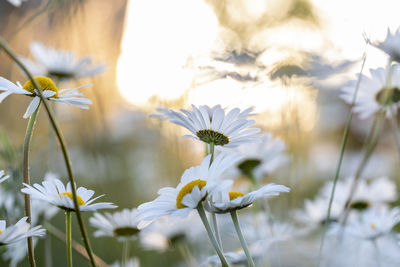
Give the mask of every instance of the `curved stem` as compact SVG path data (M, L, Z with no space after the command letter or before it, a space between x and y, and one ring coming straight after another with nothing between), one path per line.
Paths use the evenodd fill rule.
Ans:
M202 203L200 202L198 206L197 205L197 210L202 221L205 227L210 240L220 259L222 267L228 267L229 265L223 254L223 253L219 246L211 228L207 219L207 217Z
M67 255L68 267L72 267L72 242L71 244L72 239L71 220L71 213L70 211L66 211L65 216L66 214L66 239L67 251Z
M240 226L236 210L234 210L230 212L231 216L233 222L238 236L242 247L244 251L247 258L248 264L251 267L255 267L255 265L250 253L249 249L246 242L242 232Z
M326 217L322 233L321 241L319 250L318 259L318 266L320 265L322 253L324 245L325 238L329 223L331 215L331 211L337 183L339 179L340 173L341 168L343 160L345 148L347 144L348 136L353 113L353 109L356 101L358 92L362 77L362 73L365 65L366 59L366 51L367 45L366 47L363 56L362 64L355 89L350 110L349 111L344 131L342 141L339 159L338 161L334 179L333 184L332 190L330 195L328 208Z
M0 46L14 61L23 71L28 77L34 85L37 90L38 88L38 95L41 99L49 118L50 122L60 144L70 183L71 183L71 191L74 205L81 234L87 252L89 257L91 266L95 267L96 265L91 248L79 207L77 198L76 187L69 155L67 151L65 140L53 115L46 98L42 94L42 90L32 75L22 63L15 55L12 51L8 46L4 39L0 35Z
M23 173L23 179L25 183L30 185L29 164L29 156L30 144L32 137L33 132L40 104L30 117L28 123L26 131L23 149L23 167L22 165ZM35 267L36 265L34 255L34 248L33 241L32 237L28 237L27 241L28 249L28 256L31 267ZM25 208L25 215L28 217L27 222L31 224L32 219L31 216L31 203L29 194L24 194Z

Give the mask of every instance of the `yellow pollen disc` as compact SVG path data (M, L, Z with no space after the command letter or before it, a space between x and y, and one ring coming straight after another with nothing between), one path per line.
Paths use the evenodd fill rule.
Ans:
M239 197L244 196L244 194L240 192L229 192L229 197L231 201Z
M4 231L0 230L0 234L2 234L2 232Z
M374 223L371 223L370 227L372 228L370 229L376 230L377 227L376 226Z
M178 209L186 208L186 206L185 205L181 203L182 199L188 194L192 192L193 188L197 185L200 190L206 185L206 181L198 179L193 181L192 181L184 186L179 192L176 199L176 205Z
M36 81L43 91L45 90L49 90L55 92L56 94L51 97L56 98L58 98L58 90L55 84L50 78L42 76L36 76L35 79ZM36 89L31 80L29 80L24 84L23 88L28 91L32 93L35 93L34 89Z
M73 200L73 197L71 192L62 192L64 193L60 193L59 195L61 199L61 195L64 195L68 197ZM83 199L78 195L77 194L77 198L79 206L85 205L85 201L83 201Z

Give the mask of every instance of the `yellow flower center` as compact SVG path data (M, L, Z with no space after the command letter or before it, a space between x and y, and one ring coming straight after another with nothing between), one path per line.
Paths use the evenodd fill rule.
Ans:
M178 209L187 208L185 207L188 207L181 203L182 199L188 194L192 192L193 188L197 185L200 190L206 185L206 181L198 179L193 181L192 181L184 186L179 192L176 199L176 205Z
M244 194L240 192L229 192L229 197L231 201L239 197L244 196Z
M71 192L62 192L64 193L60 193L59 195L60 199L62 195L66 196L73 200L73 197ZM79 206L81 206L85 205L85 201L83 201L83 199L78 195L77 194L77 198Z
M377 227L376 226L374 223L371 223L370 226L372 230L376 230Z
M55 95L51 96L54 98L58 98L58 89L55 84L50 78L42 76L36 76L35 79L36 81L43 91L46 90L52 91L55 92ZM36 89L31 80L29 80L24 84L23 89L24 89L32 93L35 93L34 89Z

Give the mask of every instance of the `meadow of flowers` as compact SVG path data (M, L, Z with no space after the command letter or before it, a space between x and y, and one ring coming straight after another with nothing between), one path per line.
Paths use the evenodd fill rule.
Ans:
M351 63L360 70L330 93L305 89L300 98L288 87L299 76L306 76L308 84L318 85L324 75L332 76L342 68L337 66L328 74L294 74L284 68L280 69L280 92L286 92L280 116L260 111L258 104L274 106L274 100L260 98L257 104L235 105L233 94L223 93L223 103L215 104L191 102L183 96L179 100L151 99L146 107L128 104L121 100L111 109L100 103L112 95L102 95L95 90L102 87L100 77L115 67L92 56L80 56L77 51L60 49L33 38L17 44L27 53L17 53L12 36L0 36L0 55L5 63L0 74L0 156L0 266L130 266L278 266L400 266L400 214L398 188L399 178L400 134L398 110L400 106L400 30L387 30L385 39L375 39L364 33L364 50L359 51L359 58ZM242 63L252 57L250 52L231 50L229 57L204 67L203 61L196 66L196 79L206 80L238 79L244 92L262 84L267 91L274 78L268 79L258 64ZM365 70L367 59L373 53L383 53L387 64ZM29 1L9 0L2 4L9 9L23 9ZM48 1L43 10L48 13L53 4L61 10L69 6L62 1ZM208 98L212 100L218 96L217 88L212 90ZM132 90L143 90L135 87L135 73L132 73ZM310 127L307 120L311 112L314 122ZM43 15L41 11L34 14L33 20ZM270 126L273 120L280 122L277 127ZM14 67L17 73L5 71ZM230 68L217 63L229 63Z

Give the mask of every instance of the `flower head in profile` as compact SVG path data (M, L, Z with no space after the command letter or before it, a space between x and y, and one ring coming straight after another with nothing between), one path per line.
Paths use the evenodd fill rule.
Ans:
M42 226L36 226L32 228L30 224L26 222L28 217L24 217L18 221L15 225L12 225L6 228L6 221L0 219L0 246L8 245L8 244L16 242L26 238L35 236L40 237L45 235L45 229L42 228Z
M274 196L279 196L280 193L285 193L290 192L290 188L286 187L287 186L273 184L269 184L247 194L244 194L240 192L227 192L220 194L219 199L215 198L210 204L210 209L217 213L226 213L231 211L245 208L249 206L254 202L262 198L270 198Z
M41 200L47 202L64 210L71 211L75 211L75 208L73 200L71 185L69 182L65 188L64 184L58 179L54 179L52 180L43 182L42 185L38 184L34 184L33 186L23 183L25 187L20 190L24 193L30 195L32 199L36 199ZM103 196L103 195L93 198L94 192L93 190L89 190L83 187L79 187L76 191L80 211L95 211L101 209L112 209L118 207L111 203L105 202L93 203L94 201Z
M374 43L372 44L386 53L390 56L391 60L395 61L400 62L400 29L397 29L395 33L392 34L389 28L388 27L386 37L384 41Z
M359 114L360 118L364 119L369 117L381 110L385 111L387 116L393 116L397 114L397 111L400 106L400 67L397 63L391 66L391 70L387 68L370 69L371 78L362 74L358 92L355 104L354 111ZM344 101L351 105L357 81L354 80L349 83L349 85L341 89L342 92L341 97ZM390 75L388 75L389 71L390 71Z
M88 105L92 104L91 100L85 98L83 94L77 90L83 87L91 86L90 84L82 86L72 89L65 89L59 90L55 84L50 78L42 76L38 76L34 78L38 84L41 88L43 97L49 100L57 102L64 103L69 105L76 106L83 109L89 109ZM39 91L35 88L33 84L30 80L26 82L23 87L20 83L15 84L8 80L4 78L0 77L0 91L4 91L0 95L0 103L8 96L12 94L20 94L29 96L33 97L33 98L26 111L23 117L26 118L30 117L33 113L38 107L41 100L39 96Z
M61 80L66 79L74 79L93 76L104 72L106 67L105 64L91 65L92 59L88 56L78 60L73 52L69 51L56 50L55 48L51 47L48 48L41 43L37 42L31 42L30 49L31 53L35 60L35 62L23 57L22 60L28 68L34 75L54 77Z
M106 213L103 215L99 213L95 213L93 217L90 218L90 224L94 227L98 229L94 234L95 237L107 236L119 238L119 239L123 240L135 237L139 232L139 222L137 216L137 209L131 209L133 210L126 209L113 213Z
M1 183L8 179L9 177L9 175L5 175L5 174L4 170L0 170L0 183Z
M220 181L221 175L230 167L240 159L237 154L220 154L215 159L210 166L211 154L204 158L200 166L192 167L186 170L183 174L180 182L176 188L168 187L163 188L158 191L159 196L153 201L142 204L138 208L139 212L138 217L144 221L151 221L156 219L165 215L169 215L172 217L187 217L192 210L196 209L200 202L206 199L206 197L214 194L231 185L232 181L228 180Z
M182 126L190 131L193 135L186 135L183 137L191 137L202 141L209 144L212 143L217 146L234 147L245 143L254 142L258 136L254 134L259 132L259 128L248 128L256 122L253 120L248 120L248 116L251 116L252 107L242 111L238 108L235 108L227 112L219 105L215 106L211 108L207 106L201 106L197 107L192 104L192 111L181 109L181 113L168 109L160 108L157 110L161 113L153 115L164 119L168 118L171 122Z

